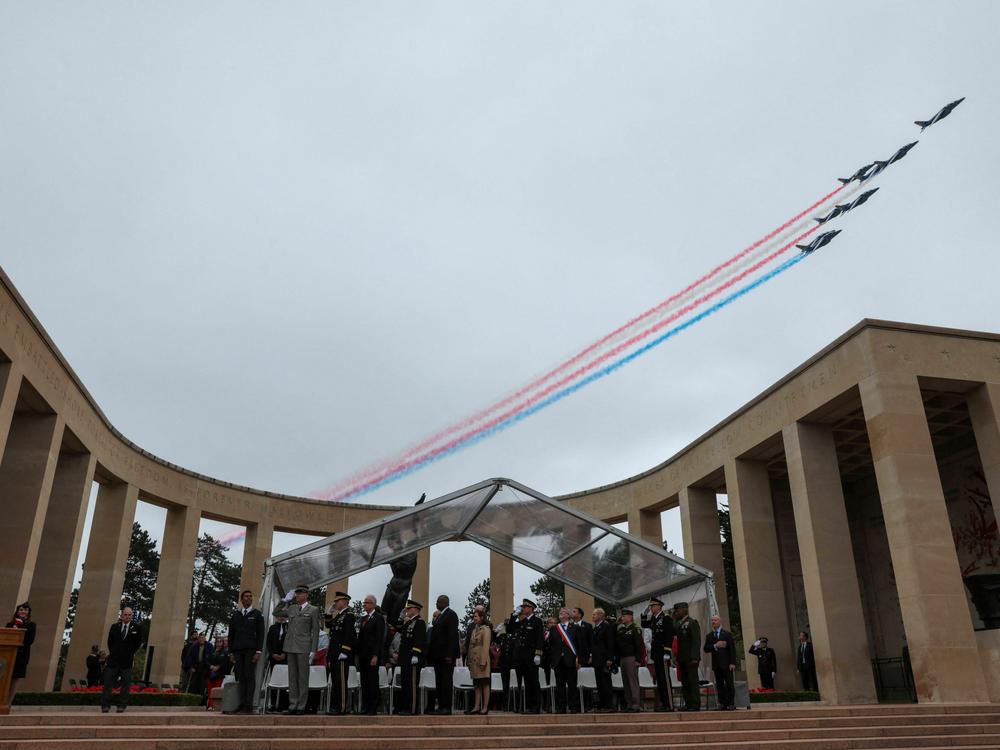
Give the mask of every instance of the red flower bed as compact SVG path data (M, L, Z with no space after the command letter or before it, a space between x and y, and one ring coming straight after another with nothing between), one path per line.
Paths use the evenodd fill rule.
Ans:
M144 687L135 684L130 686L130 694L138 693L149 694L178 694L180 691L176 689L162 689L154 687ZM99 693L103 691L103 686L89 686L87 687L73 687L70 692L79 693ZM114 689L117 693L118 688Z

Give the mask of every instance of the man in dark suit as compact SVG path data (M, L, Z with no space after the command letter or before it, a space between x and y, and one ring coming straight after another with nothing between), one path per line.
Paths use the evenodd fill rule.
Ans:
M374 594L368 594L363 601L364 615L362 615L357 638L357 656L362 700L361 713L372 715L377 715L380 700L378 669L381 663L385 645L387 628L384 618L376 609L376 600Z
M513 637L512 662L516 670L518 678L525 690L525 713L539 713L540 701L539 668L543 652L544 632L544 625L540 618L534 615L536 604L530 600L524 599L522 605L514 610L507 623L507 633Z
M578 607L574 607L571 611L571 620L579 629L579 641L577 642L578 652L578 660L581 667L589 666L591 645L593 637L593 624L587 620L587 617L582 608ZM583 704L580 706L581 712L585 712L589 705L590 696L588 691L583 697Z
M799 645L797 651L796 664L796 668L800 675L803 690L808 691L818 691L818 686L816 674L815 660L813 648L809 635L806 631L800 631L799 636Z
M565 607L559 610L558 624L549 628L546 643L546 660L555 674L556 687L554 713L579 713L580 709L577 682L579 649L577 645L581 637L581 630L579 626L571 622L569 612Z
M139 625L132 622L133 612L131 608L125 606L120 613L119 621L110 627L107 640L108 655L103 680L104 684L101 701L101 713L109 713L113 687L118 679L122 680L118 697L118 705L116 711L120 713L126 710L130 693L134 655L141 645L142 638Z
M456 613L450 609L449 596L441 595L437 598L436 605L440 614L429 635L428 657L435 672L435 690L437 698L437 714L451 714L453 694L453 674L455 662L459 655L460 647L458 629L458 618Z
M650 659L654 668L658 705L656 711L670 711L673 707L670 674L674 633L674 625L672 620L663 610L663 601L654 597L650 602L648 616L642 618L643 627L651 629Z
M236 713L252 713L256 690L256 665L260 658L264 644L265 631L263 615L260 610L253 607L253 592L245 589L241 594L240 607L233 612L229 625L229 636L230 659L235 668L235 675L240 691L240 702Z
M287 658L284 652L284 642L287 631L287 617L283 615L276 616L276 622L270 626L266 638L267 657L271 669L280 664L287 665ZM277 691L277 701L274 705L266 707L268 711L284 710L287 705L287 691Z
M332 715L349 713L348 687L347 683L350 664L354 661L357 638L354 613L350 609L350 596L345 592L336 592L332 607L325 617L325 624L329 631L329 643L327 651L327 667L331 677L331 694L328 703L328 713Z
M704 647L704 653L711 654L712 668L714 673L719 706L720 710L734 710L734 675L737 657L735 650L735 642L731 633L721 627L721 618L714 614L711 618L711 629L706 635Z
M611 670L615 655L615 628L607 621L605 611L601 608L596 608L592 614L593 630L590 654L590 664L594 670L599 699L599 706L593 709L597 712L606 713L614 711L612 689Z

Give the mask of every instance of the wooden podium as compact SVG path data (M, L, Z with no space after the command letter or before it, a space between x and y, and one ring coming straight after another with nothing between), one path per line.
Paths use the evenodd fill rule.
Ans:
M23 643L25 630L10 628L0 628L0 715L10 714L10 707L8 701L10 686L18 649Z

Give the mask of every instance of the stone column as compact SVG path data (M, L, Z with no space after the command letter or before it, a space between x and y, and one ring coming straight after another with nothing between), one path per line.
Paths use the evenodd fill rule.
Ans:
M85 560L75 619L64 672L62 689L66 690L68 678L80 679L86 676L86 658L93 644L106 649L107 634L111 624L117 620L139 488L133 485L119 483L111 485L101 485L97 495Z
M59 457L54 477L40 544L41 553L37 559L29 597L37 629L26 679L22 689L26 691L49 691L53 689L69 601L74 583L74 575L86 516L96 460L91 454L62 452Z
M591 614L596 605L594 597L569 586L565 586L565 606L571 609L578 606L584 613L584 619L589 623Z
M748 649L757 636L767 636L776 653L778 668L775 684L778 689L791 689L795 687L794 661L789 640L789 628L768 471L764 463L740 459L730 459L724 464L731 522L744 645ZM748 680L751 687L760 687L755 656L742 655L747 663Z
M17 367L10 362L0 363L0 457L4 453L22 380L21 375Z
M513 569L513 560L490 549L490 615L495 625L502 618L507 618L513 607L514 588Z
M7 541L0 548L0 602L7 603L12 612L15 604L27 600L38 553L64 427L63 421L55 415L41 415L29 413L18 413L13 416L10 431L0 468L0 496L3 500L3 511L0 515L0 537Z
M684 558L710 570L714 575L716 600L724 627L729 629L729 610L722 550L721 531L719 522L717 496L713 489L690 486L682 488L679 494L683 541L683 554Z
M349 578L345 578L332 582L327 585L325 595L325 611L329 611L334 603L334 598L338 590L349 594Z
M411 586L410 597L424 605L424 619L430 622L430 616L434 610L434 603L431 599L429 582L430 580L431 548L427 547L418 551L417 566ZM457 603L452 603L454 609Z
M871 654L863 621L863 610L833 433L829 425L795 423L783 429L783 437L815 659L817 679L824 700L836 705L877 703L871 665Z
M264 565L265 561L271 556L274 526L270 520L264 519L256 523L247 525L244 546L241 579L241 591L249 589L254 592L254 601L258 607L262 600Z
M995 518L1000 520L1000 383L987 383L980 386L968 396L967 401L976 442L987 485L992 502Z
M660 511L635 508L630 510L627 515L628 533L641 538L658 548L662 550L663 538Z
M988 695L964 590L957 555L919 385L914 376L874 375L860 382L860 391L899 598L919 702L947 702L988 701Z
M150 678L155 684L177 682L180 674L180 656L187 631L187 622L194 570L194 565L201 518L200 509L186 506L172 506L168 508L149 632L149 646L155 648Z

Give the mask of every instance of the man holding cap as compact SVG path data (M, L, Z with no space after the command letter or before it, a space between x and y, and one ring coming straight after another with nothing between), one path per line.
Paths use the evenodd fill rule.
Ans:
M404 621L399 630L400 638L398 656L398 665L401 672L400 683L401 687L399 704L395 710L398 715L408 716L419 712L417 696L420 680L420 672L424 662L423 650L427 640L426 631L426 624L420 617L423 605L410 598L406 603L404 611Z
M522 682L525 692L525 713L540 713L540 701L539 668L543 651L544 635L544 623L534 614L536 607L534 602L525 598L521 606L515 609L507 624L507 634L514 639L512 658L518 677Z
M349 710L347 679L350 665L354 661L356 640L355 615L349 609L350 597L347 593L337 591L330 610L325 617L325 623L329 633L329 643L327 651L327 668L331 678L331 693L327 712L331 715L347 714Z
M293 715L304 714L308 698L309 667L317 649L320 629L320 609L308 602L309 588L301 583L292 591L288 592L272 613L274 617L283 616L288 617L288 627L285 635L284 650L287 658L289 679L289 709L285 713Z
M650 602L647 616L643 617L642 624L651 630L651 641L649 658L652 662L656 679L656 692L658 700L657 711L668 711L672 710L671 684L669 675L671 665L673 640L675 635L673 622L663 610L664 602L654 597Z

